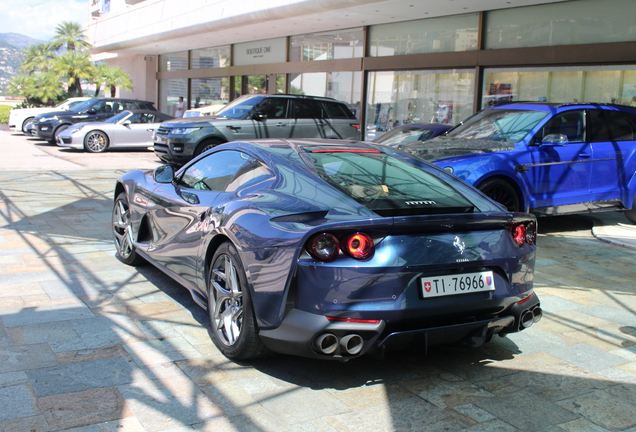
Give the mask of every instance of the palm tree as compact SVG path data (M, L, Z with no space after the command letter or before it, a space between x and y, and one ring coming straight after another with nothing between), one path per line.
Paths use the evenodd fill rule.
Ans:
M6 93L13 96L17 96L26 97L25 92L27 85L28 75L20 74L21 75L16 75L12 77L9 81L7 85Z
M64 95L64 91L60 84L58 75L53 72L37 72L29 76L26 91L30 94L29 99L36 99L45 104L52 105Z
M93 97L98 97L101 91L102 84L105 82L105 76L107 75L109 67L106 63L96 65L93 69L93 73L94 75L90 78L92 82L96 84L96 89Z
M51 42L56 49L58 49L65 45L66 45L68 51L74 51L77 49L89 49L93 47L87 40L82 27L79 23L64 21L56 27L56 35L52 38Z
M53 69L61 76L65 76L68 77L68 89L69 95L83 96L83 92L81 86L81 79L91 77L93 66L90 60L89 54L85 52L75 51L68 51L65 53L58 56L54 63Z
M31 74L37 71L42 71L46 72L50 69L52 61L55 57L55 51L50 43L44 43L27 46L22 52L24 59L20 66L20 70Z
M115 97L117 88L129 90L133 90L133 83L129 75L125 70L120 67L107 67L103 76L103 82L105 86L110 88L111 97Z

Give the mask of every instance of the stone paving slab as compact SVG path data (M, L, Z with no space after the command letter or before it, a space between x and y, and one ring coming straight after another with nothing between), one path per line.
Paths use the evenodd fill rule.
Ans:
M526 331L499 338L476 350L434 346L426 357L411 351L388 353L384 360L364 358L346 363L332 363L281 355L240 364L226 359L210 341L208 315L192 301L186 290L152 267L128 268L115 258L109 225L114 181L125 170L20 171L0 172L0 431L70 431L74 432L135 431L291 431L295 432L400 431L518 431L573 432L636 431L636 288L633 283L636 251L599 241L592 233L595 219L583 216L540 219L535 288L546 314L543 320ZM624 231L620 214L600 215L606 228Z

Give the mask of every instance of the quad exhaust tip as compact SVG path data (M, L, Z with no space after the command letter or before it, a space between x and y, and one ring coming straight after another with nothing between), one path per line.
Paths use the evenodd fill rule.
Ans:
M338 340L336 336L330 333L325 333L316 338L315 342L315 346L317 350L324 354L329 355L334 354L338 346Z
M521 316L521 327L525 329L531 327L532 325L535 321L535 316L532 310L526 310Z
M351 334L343 337L340 341L340 345L343 351L350 355L355 355L361 352L363 345L363 341L362 337L356 334Z
M539 322L541 320L543 313L542 309L538 306L532 310L534 316L533 321L535 323Z

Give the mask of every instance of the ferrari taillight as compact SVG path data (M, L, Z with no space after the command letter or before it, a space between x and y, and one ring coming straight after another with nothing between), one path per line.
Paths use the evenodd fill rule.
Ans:
M339 243L336 237L331 234L323 233L315 237L310 243L308 251L314 258L325 261L331 260L338 254L339 248Z
M371 254L373 249L373 242L371 238L367 235L362 233L355 233L345 239L344 244L341 245L342 251L354 258L359 259L364 259L368 258Z
M336 236L330 233L321 233L311 238L308 242L306 248L311 256L322 261L329 261L336 258L340 250L348 256L359 260L363 260L369 258L373 255L374 247L374 243L370 236L364 233L357 232L355 233Z
M510 231L514 241L520 247L524 245L525 243L530 244L534 244L536 237L536 223L533 221L529 221L525 222L519 222L513 223L510 227Z

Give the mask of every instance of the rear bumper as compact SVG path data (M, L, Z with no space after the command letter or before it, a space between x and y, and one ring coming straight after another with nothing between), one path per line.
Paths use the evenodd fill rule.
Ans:
M260 337L268 348L276 352L313 358L341 360L353 358L390 349L417 347L425 350L429 346L451 344L460 342L469 347L479 347L489 340L495 334L503 335L522 330L530 326L532 322L522 325L522 317L527 313L537 310L537 320L541 318L538 298L534 295L528 300L515 303L500 316L469 322L404 331L386 331L386 321L381 320L377 323L363 323L330 321L323 315L318 315L296 309L287 314L281 325L275 329L260 331ZM347 352L347 340L352 336L360 339L362 347L356 352ZM323 352L321 342L326 336L338 344L333 352Z

